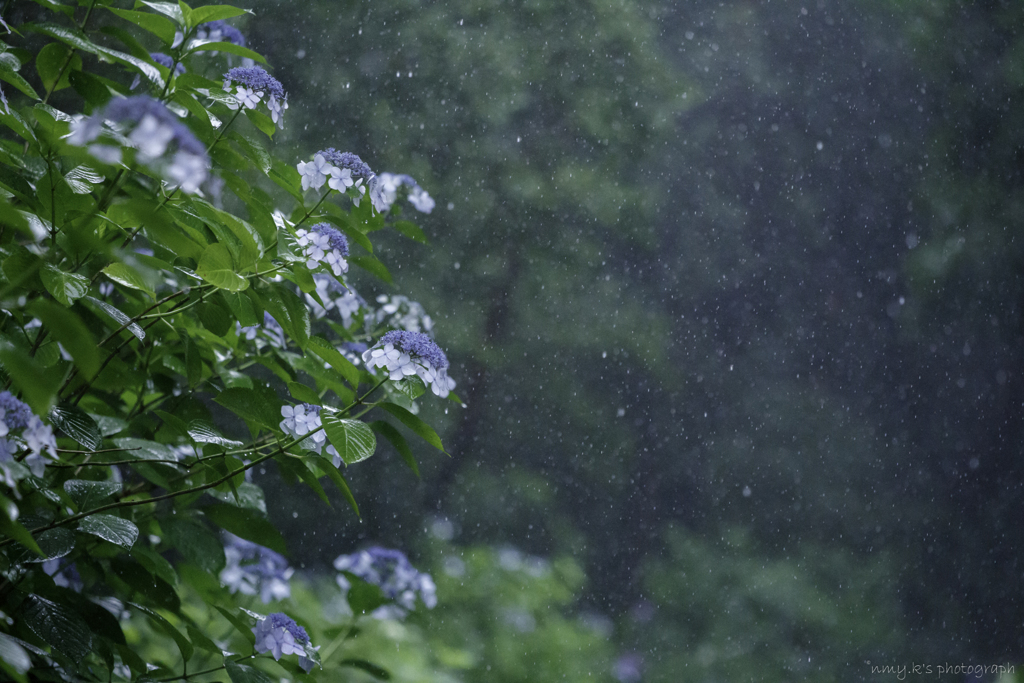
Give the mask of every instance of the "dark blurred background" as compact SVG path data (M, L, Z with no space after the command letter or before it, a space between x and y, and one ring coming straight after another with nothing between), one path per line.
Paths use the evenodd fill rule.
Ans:
M440 522L458 544L509 544L540 556L575 556L588 578L574 609L613 619L618 646L643 658L646 680L748 680L815 672L815 680L858 680L870 660L966 658L981 664L1024 660L1022 581L1022 210L1024 206L1024 4L1017 2L826 0L804 3L481 0L253 1L255 16L237 22L289 91L289 122L275 145L283 158L298 161L327 146L359 153L375 170L410 173L437 199L437 209L421 221L432 245L383 236L379 253L396 277L395 293L409 294L431 313L465 405L425 402L453 457L421 447L419 480L383 445L375 461L348 470L364 519L279 486L274 516L289 529L295 555L312 569L366 541L416 549ZM366 298L389 291L377 282L355 280Z

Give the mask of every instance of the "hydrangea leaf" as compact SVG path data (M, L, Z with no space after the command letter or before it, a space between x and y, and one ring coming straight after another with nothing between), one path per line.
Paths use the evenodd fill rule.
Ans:
M251 509L219 503L203 508L206 517L216 525L243 539L251 541L287 556L288 552L284 538L274 525L257 512Z
M24 560L31 563L38 563L67 556L75 549L75 537L73 532L67 528L59 527L41 533L35 538L43 554L40 558Z
M386 267L379 260L372 256L351 256L348 260L351 264L355 265L365 270L388 284L394 283L392 277Z
M82 70L82 59L76 54L72 56L69 63L68 58L73 51L63 44L56 41L43 47L38 54L36 61L36 69L46 92L53 92L69 87L69 73L74 70Z
M0 340L0 364L13 381L14 387L22 392L22 398L37 415L44 415L48 413L58 388L63 379L55 374L59 372L63 376L63 369L57 366L48 370L42 366L24 350L13 346L8 342Z
M184 660L187 661L192 657L194 650L192 643L165 618L155 611L137 603L129 602L128 604L133 608L146 615L153 623L159 629L172 638L175 642Z
M412 222L403 220L394 222L394 228L407 237L415 241L425 244L429 243L427 236L419 226Z
M391 414L430 445L447 454L440 439L435 430L421 419L404 408L395 404L386 402L379 404L379 407Z
M6 634L0 634L0 658L15 674L22 675L26 673L31 667L31 660L27 651L20 645L18 640Z
M237 663L229 659L225 658L225 669L232 683L273 683L271 678L264 673L252 667Z
M43 641L70 659L78 661L85 658L92 650L92 635L87 625L79 615L63 604L56 603L31 593L27 598L20 612L20 617L32 632Z
M106 8L118 16L155 35L163 41L166 45L170 45L174 42L175 34L177 28L174 23L164 16L158 14L113 8Z
M271 430L277 429L282 417L280 412L281 404L273 390L264 385L260 385L253 389L237 388L228 388L213 399L216 402L245 420L258 424Z
M52 265L47 265L39 272L45 287L56 300L65 306L69 307L78 299L86 295L88 291L89 279L81 275L65 272Z
M60 342L73 359L76 366L88 377L95 375L100 369L100 356L97 345L90 331L74 311L46 300L36 300L29 308L32 314L42 321L54 339ZM99 446L85 446L94 449ZM78 438L69 433L72 438Z
M202 279L220 289L236 292L246 290L249 286L248 279L236 273L229 250L224 244L218 243L207 248L200 260L196 272Z
M197 25L213 21L226 19L239 16L248 12L246 10L226 5L210 5L192 9L189 18L190 23Z
M101 501L121 491L122 487L119 482L109 481L69 480L63 484L64 490L72 499L80 511L86 511L91 509Z
M420 477L418 465L408 444L404 436L391 424L382 420L369 423L369 427L388 440L396 450L408 467L412 470L416 477Z
M56 406L51 410L49 416L52 424L87 449L96 451L102 444L102 436L98 425L93 418L76 406L66 404Z
M330 507L331 503L318 479L320 476L324 476L323 469L319 465L325 463L321 456L301 456L301 462L291 458L283 458L277 462L282 471L301 480L312 490ZM333 468L328 462L327 466Z
M129 288L144 292L151 297L155 296L153 290L139 273L133 268L124 263L114 262L101 270L108 278L117 283Z
M135 524L128 520L113 515L103 514L97 514L85 518L79 524L80 531L94 535L114 544L130 550L138 538L139 530Z
M211 574L217 574L225 567L225 559L223 546L218 538L203 525L192 519L182 519L180 514L176 517L167 517L160 519L160 524L166 535L165 540L180 551L185 558L204 572Z
M346 481L338 469L332 466L331 463L321 458L325 466L320 468L335 485L354 511L358 517L361 517L357 502Z
M185 17L179 4L168 2L161 2L150 0L139 0L141 4L149 7L159 13L168 17L180 26L185 26Z
M84 300L99 308L106 314L116 321L119 325L128 331L141 341L145 339L145 331L137 324L132 322L131 318L117 308L110 304L90 296L86 296Z
M340 373L349 384L354 387L358 385L359 369L349 361L327 340L320 336L314 336L309 339L307 349L327 363L335 370Z
M45 553L40 547L37 541L25 527L20 523L9 518L8 516L0 515L0 533L14 540L37 555L45 559Z
M298 401L315 405L320 405L322 401L316 391L305 385L297 382L288 382L288 387L290 395Z
M387 681L391 680L391 674L385 669L366 660L353 658L348 658L340 661L338 665L356 668L370 675L379 680Z
M24 94L36 100L40 99L33 87L16 70L11 68L10 64L6 62L0 62L0 79L12 85ZM10 53L2 53L5 55L10 55Z
M360 420L338 418L330 415L321 415L326 434L331 443L337 450L343 462L349 465L357 463L369 458L374 454L376 446L376 439L372 430L365 423Z
M133 559L129 559L122 555L110 560L110 567L113 574L123 581L139 596L144 597L151 605L174 612L180 611L181 601L173 587L161 578L154 575L138 562Z

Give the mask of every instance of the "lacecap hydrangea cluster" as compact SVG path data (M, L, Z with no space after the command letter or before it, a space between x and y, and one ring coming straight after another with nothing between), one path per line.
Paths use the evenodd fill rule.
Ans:
M300 445L305 448L321 455L325 446L328 454L332 456L332 461L335 467L340 467L342 462L340 455L334 446L326 443L326 435L322 427L322 422L320 417L321 407L306 403L302 403L295 406L286 405L281 407L281 413L284 418L279 425L283 432L295 438L304 438Z
M348 269L347 258L349 254L349 248L348 241L344 234L327 223L320 222L314 225L308 230L300 229L296 231L297 244L303 249L302 254L307 260L305 265L312 271L317 269L322 265L327 266L336 277L341 277Z
M427 334L402 330L395 330L387 333L372 347L365 352L362 357L367 368L384 368L389 374L389 379L395 381L414 375L419 377L438 397L445 398L455 386L455 382L447 374L449 363L444 353Z
M305 672L309 673L316 664L312 657L318 648L312 648L307 632L292 619L283 613L273 613L259 620L256 626L252 628L255 638L254 648L257 653L269 652L277 661L284 655L298 654L298 664Z
M399 190L404 187L408 188L407 200L420 212L430 214L436 203L430 196L411 176L404 174L382 173L378 176L385 203L389 209L397 199Z
M418 596L425 606L432 609L437 604L436 587L430 575L416 570L401 551L376 546L348 555L342 555L335 559L334 566L339 573L336 580L341 589L347 592L351 586L350 581L341 572L349 573L366 582L378 586L383 594L403 610L413 610Z
M135 148L135 160L163 177L169 186L190 194L196 192L209 175L210 161L205 148L188 128L162 103L146 95L113 99L101 113L73 121L67 143L77 146L87 146L90 154L104 163L117 164L122 163L122 144ZM102 134L107 141L98 142ZM112 128L104 128L108 121Z
M12 490L16 485L17 480L23 478L25 473L21 466L27 467L33 476L40 477L44 474L46 463L57 460L56 441L51 427L47 425L24 403L7 391L2 391L0 395L0 477ZM17 457L28 451L19 462Z
M341 317L343 326L347 329L352 325L354 317L362 309L366 309L366 302L352 289L330 275L323 273L314 273L313 278L320 303L311 294L305 294L305 298L312 314L318 319L323 318L333 310Z
M241 107L248 109L255 109L258 104L265 101L273 122L283 129L283 113L288 107L287 96L281 83L262 68L257 66L231 68L224 76L223 88L227 91L234 91L235 104L230 106L234 109Z
M290 586L289 581L294 571L289 565L286 558L274 551L224 531L225 544L224 549L226 564L220 575L220 582L233 593L240 593L246 595L259 595L264 604L290 597Z

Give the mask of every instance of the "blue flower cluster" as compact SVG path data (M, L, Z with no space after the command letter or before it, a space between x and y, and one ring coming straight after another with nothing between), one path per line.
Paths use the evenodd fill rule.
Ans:
M310 295L306 293L305 298L311 311L316 318L323 318L332 310L336 310L341 317L343 326L347 328L351 327L354 318L360 310L366 308L366 302L352 289L332 276L324 273L315 273L313 277L316 287L316 293L323 305Z
M116 133L127 133L127 145L135 148L137 161L164 175L167 182L187 193L195 193L207 177L210 163L206 150L190 130L162 103L144 94L126 98L116 98L109 103L102 113L74 121L67 140L70 145L89 146L90 154L101 161L112 164L121 164L121 145L93 144L104 131L104 121L114 124Z
M246 40L243 34L236 28L227 23L223 20L216 20L202 24L197 28L196 35L196 39L200 41L219 42L228 42L242 47L246 47Z
M283 328L269 312L264 312L264 324L242 327L240 323L236 323L236 330L239 337L243 337L249 341L254 341L258 351L267 343L271 346L278 349L283 349L287 346Z
M52 428L35 415L27 405L15 397L8 391L2 391L0 395L0 479L13 489L16 485L17 481L25 476L24 471L16 461L14 456L27 449L28 453L21 462L37 477L42 477L47 462L57 460L56 443Z
M274 551L224 531L226 567L220 572L220 581L233 593L239 592L245 595L259 595L264 604L290 597L290 588L289 581L294 571L288 564L287 559Z
M344 193L348 188L355 188L361 193L365 193L363 181L374 177L372 171L357 155L350 153L339 153L333 147L316 152L312 161L298 163L297 168L301 176L303 191L311 188L319 190L326 182L330 188Z
M380 304L373 316L373 322L376 327L380 327L426 333L432 336L433 326L433 321L420 304L402 295L390 295L382 294L377 297L377 303Z
M180 75L185 73L185 66L178 61L177 65L172 57L164 53L155 52L150 54L150 58L158 64L168 69L174 68L174 75Z
M430 214L436 203L430 196L411 176L404 174L381 173L378 177L381 184L381 190L388 208L396 201L399 190L404 186L408 188L408 200L420 212Z
M283 129L283 111L288 108L287 96L281 83L262 68L257 66L231 68L224 76L223 89L230 92L233 86L236 103L231 107L235 109L242 107L253 110L266 97L266 103L272 119L279 127Z
M334 566L339 572L347 572L368 583L378 586L384 595L405 610L414 610L417 594L427 608L432 608L437 605L436 587L430 575L416 570L405 555L400 551L375 546L349 555L342 555L335 559ZM342 590L347 592L350 587L350 581L341 573L335 578Z
M456 382L447 376L449 363L444 353L427 334L402 330L394 330L385 334L376 345L365 352L362 357L368 368L383 367L389 374L389 379L396 381L412 375L418 375L434 394L444 399L454 387Z
M274 613L260 619L252 630L255 636L255 649L257 653L270 652L276 661L280 659L282 655L294 654L299 655L298 664L307 674L314 667L315 662L311 657L319 647L312 649L307 632L292 619L283 613Z
M322 428L320 413L323 408L319 406L304 403L294 406L286 405L281 407L281 413L284 418L278 426L287 434L295 438L309 437L304 439L300 445L321 455L325 445L328 454L332 456L332 461L335 467L340 467L342 462L340 455L334 446L326 443L326 435Z
M348 269L347 258L349 254L349 247L347 238L339 231L327 223L317 223L308 230L300 229L295 233L299 246L303 248L303 256L307 259L306 266L311 270L315 270L322 264L327 265L336 277L341 277Z

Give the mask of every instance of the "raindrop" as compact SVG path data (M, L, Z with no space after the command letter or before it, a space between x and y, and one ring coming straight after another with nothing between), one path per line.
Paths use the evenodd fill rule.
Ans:
M742 490L742 494L744 498L749 498L752 494L751 488L749 486L745 486Z
M821 151L823 148L823 143L822 141L818 141L816 145L817 150Z

